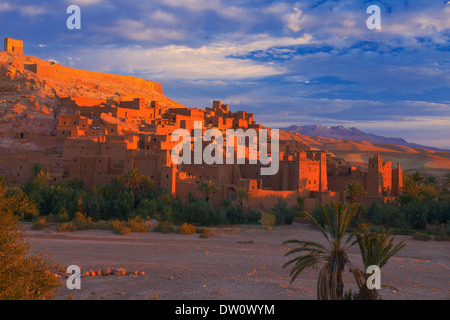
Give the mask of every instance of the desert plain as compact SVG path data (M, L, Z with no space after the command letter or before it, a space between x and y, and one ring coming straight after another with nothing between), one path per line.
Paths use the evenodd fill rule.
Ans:
M92 230L58 233L54 227L38 231L30 229L30 224L23 224L26 240L30 243L32 252L45 252L51 254L53 260L62 266L77 265L84 271L106 268L124 268L130 271L144 271L145 275L81 277L81 289L68 290L65 278L61 279L63 285L57 292L55 299L64 299L70 295L76 300L140 300L156 298L162 300L316 300L316 282L320 266L305 271L291 284L288 269L283 269L283 264L289 260L284 254L293 246L281 244L284 240L295 239L310 240L325 244L327 240L310 224L295 222L291 225L276 226L273 230L262 230L260 226L231 226L211 229L211 236L204 240L198 234L184 235L175 233L167 234L152 232L117 235L107 230ZM394 243L404 241L407 245L381 269L381 282L394 288L382 288L379 292L384 300L448 300L450 296L450 241L425 241L415 240L410 236L397 235ZM351 263L359 267L363 266L358 248L356 244L348 250ZM353 293L357 288L352 275L347 268L344 275L345 292L351 288Z

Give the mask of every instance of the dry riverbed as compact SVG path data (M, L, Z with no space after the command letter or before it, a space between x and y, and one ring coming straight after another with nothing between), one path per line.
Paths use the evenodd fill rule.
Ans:
M167 234L153 232L118 235L106 230L95 230L57 233L54 227L38 231L30 230L30 224L24 224L26 238L34 252L51 252L53 260L64 266L79 265L82 272L107 268L124 268L130 271L144 272L144 275L82 277L80 290L68 290L64 285L58 292L56 298L63 299L70 294L76 299L144 299L154 297L161 299L196 299L211 300L224 299L241 300L316 299L316 282L319 268L304 271L294 283L290 284L288 269L281 268L287 259L284 255L289 248L283 241L294 238L325 243L322 235L309 224L294 223L288 226L277 227L273 230L262 230L257 226L236 226L229 228L212 228L210 237L204 240L197 235ZM408 236L397 236L396 241L404 240L407 245L382 268L381 281L397 289L383 288L379 291L384 299L450 299L450 242L424 241L414 240ZM358 246L353 246L348 253L353 265L362 266ZM357 290L352 276L347 269L344 277L345 289ZM60 280L65 284L65 279Z

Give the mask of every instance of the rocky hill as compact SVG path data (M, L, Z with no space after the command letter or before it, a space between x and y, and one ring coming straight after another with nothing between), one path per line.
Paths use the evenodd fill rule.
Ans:
M10 53L5 51L0 51L0 150L11 152L37 151L44 146L31 142L19 141L20 135L25 132L28 136L50 136L55 134L57 122L60 115L64 110L59 98L68 97L83 97L101 99L132 100L137 97L145 98L149 101L159 101L160 105L170 107L185 107L164 96L161 84L153 81L148 81L130 76L124 76L73 69L51 62L45 61L35 57Z

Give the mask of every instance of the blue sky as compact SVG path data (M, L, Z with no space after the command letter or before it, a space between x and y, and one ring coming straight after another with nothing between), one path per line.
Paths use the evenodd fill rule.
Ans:
M128 1L96 0L24 1L0 0L0 29L4 36L25 40L25 53L80 69L133 75L161 82L167 96L190 107L207 107L214 98L230 104L232 110L244 109L255 113L257 122L274 127L317 124L354 126L371 133L400 137L413 142L450 149L450 1L433 0L371 1L356 0L282 1L246 0L150 0ZM81 30L67 30L67 7L73 3L81 8ZM381 7L381 30L369 30L366 25L368 6L373 4Z

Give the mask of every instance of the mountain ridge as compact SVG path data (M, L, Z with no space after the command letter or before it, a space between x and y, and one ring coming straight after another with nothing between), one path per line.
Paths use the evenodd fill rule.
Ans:
M379 143L383 144L386 143L399 145L412 148L421 148L436 151L450 152L450 150L435 147L427 146L409 142L402 138L392 137L387 137L364 132L356 127L346 127L341 125L337 126L310 125L306 126L301 126L293 125L291 126L278 129L285 131L291 131L303 135L311 137L320 137L341 140L366 141L372 143Z

